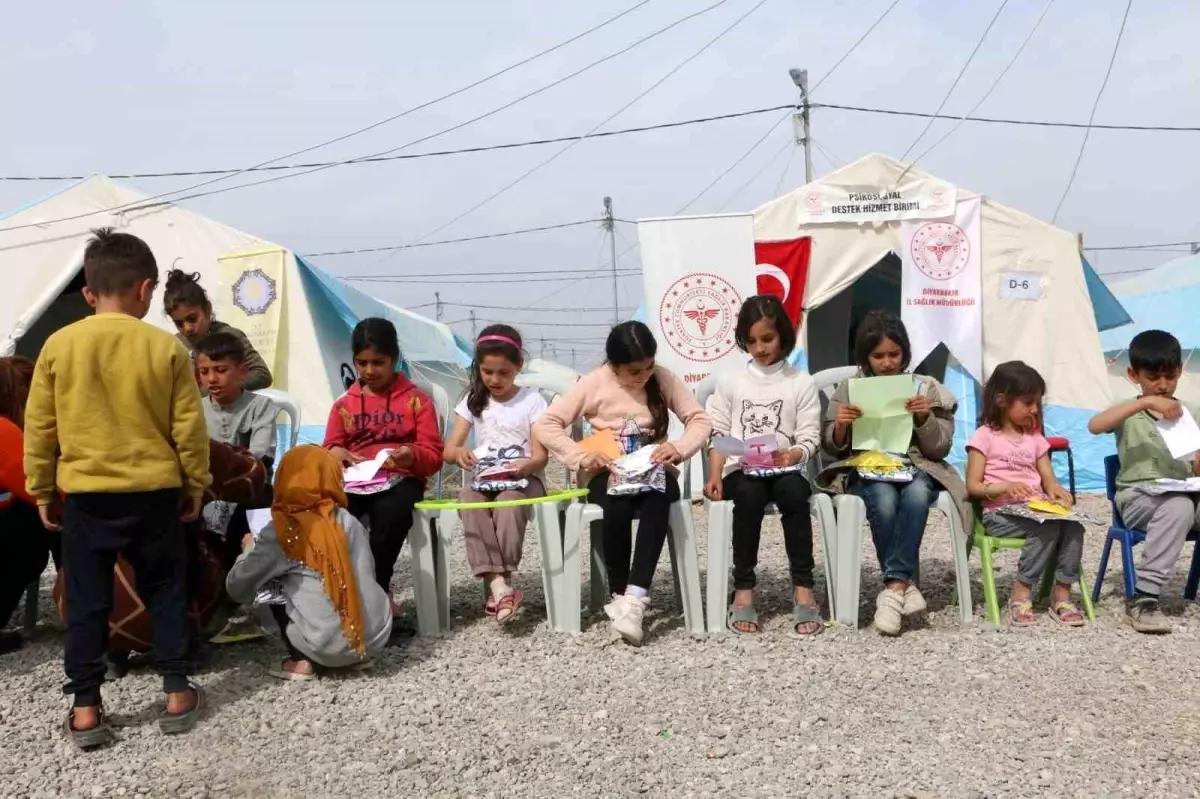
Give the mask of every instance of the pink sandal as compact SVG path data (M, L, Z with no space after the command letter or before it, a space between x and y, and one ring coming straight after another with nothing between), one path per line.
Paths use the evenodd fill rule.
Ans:
M1008 613L1010 625L1016 627L1028 627L1036 625L1037 619L1032 609L1033 605L1032 601L1028 600L1010 600L1008 606Z
M496 604L496 620L501 625L505 624L514 618L523 598L523 593L517 589L500 598Z
M1062 625L1072 627L1081 627L1086 625L1086 618L1079 608L1069 601L1062 601L1053 603L1047 614L1054 620Z

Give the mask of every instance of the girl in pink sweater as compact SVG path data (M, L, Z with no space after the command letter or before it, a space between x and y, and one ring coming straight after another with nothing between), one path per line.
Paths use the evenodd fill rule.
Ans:
M694 455L709 436L711 424L692 392L676 375L654 363L657 344L647 325L632 320L613 327L606 341L607 362L580 379L566 394L556 399L533 427L534 436L563 464L581 471L579 484L589 488L589 502L604 508L603 546L612 601L604 607L616 630L629 644L641 645L643 634L642 626L651 582L667 534L670 505L680 499L680 487L672 469L667 472L664 491L651 489L640 493L610 495L611 458L601 453L583 451L567 431L582 415L595 431L613 435L625 455L649 444L657 444L650 461L670 467ZM670 410L686 425L682 437L672 442L666 441ZM641 513L636 547L632 546L632 526L635 513Z

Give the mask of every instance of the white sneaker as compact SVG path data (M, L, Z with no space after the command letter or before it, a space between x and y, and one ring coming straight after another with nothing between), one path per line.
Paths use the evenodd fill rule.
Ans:
M643 639L643 624L644 614L648 604L648 598L625 597L625 613L613 622L612 627L626 642L634 646L641 646Z
M613 594L610 602L603 607L604 611L611 621L616 621L624 616L627 611L627 596Z
M893 636L900 635L904 606L905 593L899 590L885 589L877 596L877 609L874 617L874 621L877 631L884 635Z
M914 584L910 584L904 592L903 615L908 616L927 611L927 604L925 599L919 590Z

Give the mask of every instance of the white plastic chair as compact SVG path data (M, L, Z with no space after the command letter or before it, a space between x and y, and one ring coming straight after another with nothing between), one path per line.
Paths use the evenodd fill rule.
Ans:
M866 522L866 506L860 497L847 493L833 496L833 503L837 526L834 587L837 595L834 604L836 622L857 630L859 616L863 527ZM940 491L933 507L946 515L952 539L961 622L968 625L973 619L967 549L967 536L962 529L961 518L952 497L946 491ZM814 376L815 381L819 376L826 402L830 398L837 383L854 376L857 372L856 367L841 367L821 372Z
M733 500L715 502L705 498L709 516L706 606L709 635L727 633L726 620L728 610L733 518ZM816 512L821 535L825 564L827 597L831 616L835 615L834 560L836 549L836 522L832 499L826 494L813 488L810 505ZM696 387L696 397L702 406L706 406L707 401L715 390L717 380L710 376ZM818 459L814 456L809 462L809 482L815 478L815 469ZM708 478L707 445L701 453L706 483ZM767 505L767 515L779 514L774 502Z
M288 419L290 430L290 441L289 448L297 447L301 426L301 413L299 404L293 396L281 390L268 388L253 392L271 400ZM282 453L278 453L277 458L281 457Z

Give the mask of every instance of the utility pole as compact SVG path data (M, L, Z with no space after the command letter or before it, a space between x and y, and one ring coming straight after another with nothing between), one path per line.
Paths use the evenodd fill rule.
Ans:
M612 276L613 308L613 323L615 327L620 321L618 291L617 262L615 228L615 222L613 214L611 197L603 197L604 215L601 226L608 232L610 241L610 252Z
M471 327L471 335L473 340L477 337L476 324L476 315L474 310L471 310L469 314L470 323Z
M800 92L801 98L800 110L793 115L793 125L797 145L802 145L804 150L805 164L805 183L811 183L814 177L813 172L810 127L810 103L808 85L808 74L806 69L790 69L789 74Z
M440 298L440 292L435 292L435 317L437 321L441 321L443 317L443 304Z
M576 368L576 351L573 347L571 350L571 365L573 370L577 369Z
M1200 243L1196 242L1192 242L1190 246L1192 255L1200 254Z

